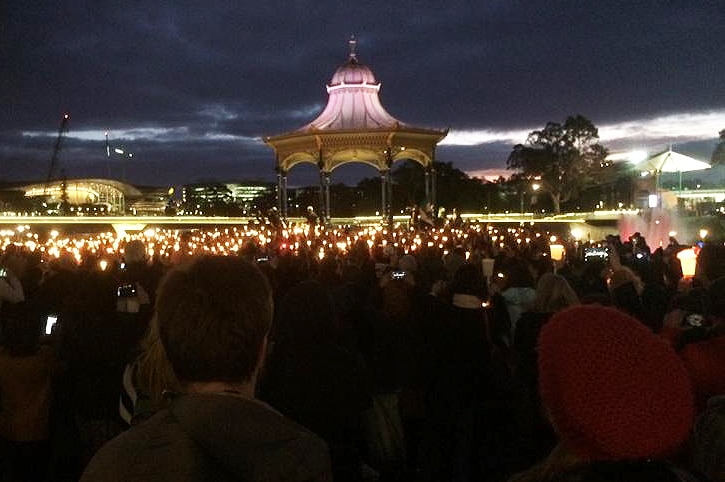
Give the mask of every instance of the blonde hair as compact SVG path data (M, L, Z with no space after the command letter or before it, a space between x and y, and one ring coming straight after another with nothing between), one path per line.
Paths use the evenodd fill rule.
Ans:
M563 276L552 273L545 273L539 278L536 289L536 295L533 304L533 310L542 313L554 313L571 306L580 304L578 297L567 280Z
M164 392L169 391L176 392L180 391L180 386L173 371L172 367L167 358L165 350L159 336L158 323L155 316L151 320L150 326L142 342L142 351L136 360L136 382L138 391L148 396L153 411L157 411L166 406L169 400L164 397Z
M641 279L631 268L624 266L616 269L611 272L607 280L609 289L613 290L625 284L629 283L633 284L638 294L641 294L643 288L643 284Z

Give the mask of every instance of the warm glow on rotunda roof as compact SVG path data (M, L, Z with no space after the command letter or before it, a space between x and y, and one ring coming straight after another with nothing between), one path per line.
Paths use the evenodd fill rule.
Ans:
M365 65L360 63L357 57L356 50L356 42L354 38L349 41L350 51L349 58L347 62L339 67L333 76L328 87L328 92L334 87L342 85L375 85L379 88L374 75L370 68Z
M324 109L315 119L298 129L281 135L265 137L264 141L274 149L277 157L277 171L283 174L299 163L315 164L322 172L330 173L339 166L349 163L365 163L382 171L388 170L395 161L410 160L427 167L432 164L436 144L447 135L448 130L428 129L405 124L388 113L381 103L379 96L380 84L370 69L359 61L356 51L357 43L353 37L348 43L350 50L348 60L338 68L327 85L328 101Z

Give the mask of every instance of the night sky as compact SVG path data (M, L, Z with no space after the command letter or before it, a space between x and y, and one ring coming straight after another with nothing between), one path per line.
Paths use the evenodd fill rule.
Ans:
M0 181L45 180L63 112L71 115L58 166L69 177L109 177L140 185L168 185L207 180L274 179L274 153L260 138L289 132L313 120L328 102L325 85L348 56L348 39L355 34L359 60L371 68L381 85L380 98L387 111L402 122L428 128L450 128L450 134L438 148L437 158L475 176L502 174L510 149L548 121L563 122L568 115L582 114L598 126L602 143L614 152L640 148L653 154L669 147L708 162L725 122L725 8L722 1L544 1L500 0L435 2L430 0L337 2L327 1L109 1L5 0L0 17ZM333 180L351 184L377 173L368 166L345 166L333 172ZM316 182L315 167L301 166L290 171L289 186ZM132 157L106 154L106 131L111 147L134 153Z

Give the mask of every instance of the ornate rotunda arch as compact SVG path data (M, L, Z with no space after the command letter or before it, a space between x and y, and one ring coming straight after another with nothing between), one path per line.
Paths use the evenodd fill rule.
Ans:
M283 216L287 217L287 173L297 165L306 163L318 166L320 179L320 208L326 221L330 220L330 199L329 190L332 172L343 164L360 163L372 166L380 173L381 183L382 212L386 220L390 215L390 204L392 189L390 178L390 169L395 162L409 160L419 163L425 168L425 196L435 204L435 148L449 131L416 127L401 122L389 114L382 105L379 98L380 83L376 81L371 69L359 62L356 52L356 42L353 37L349 42L350 51L348 60L338 68L327 86L328 98L327 106L315 120L294 131L279 135L265 137L263 141L274 149L276 156L276 170L278 178L278 204Z

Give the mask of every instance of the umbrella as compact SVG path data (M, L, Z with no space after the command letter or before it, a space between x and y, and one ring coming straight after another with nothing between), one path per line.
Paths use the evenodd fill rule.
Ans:
M682 154L675 152L670 148L668 150L653 156L646 160L641 166L648 168L645 170L653 170L659 172L684 172L707 169L712 167L707 163Z
M654 155L641 164L640 167L655 171L656 181L656 190L659 191L659 174L663 172L675 173L679 173L679 190L682 191L682 172L686 172L707 169L711 167L708 163L696 159L673 151L671 148L661 153Z

